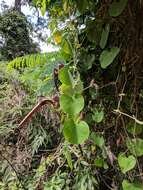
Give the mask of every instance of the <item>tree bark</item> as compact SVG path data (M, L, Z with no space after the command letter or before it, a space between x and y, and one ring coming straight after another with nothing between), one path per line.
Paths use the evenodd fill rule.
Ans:
M15 7L14 5L15 9L16 10L20 12L21 12L21 0L15 0Z

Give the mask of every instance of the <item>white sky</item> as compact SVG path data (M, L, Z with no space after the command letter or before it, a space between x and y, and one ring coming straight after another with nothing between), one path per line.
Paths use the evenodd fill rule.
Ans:
M7 5L12 6L14 4L14 0L3 0L5 1ZM0 3L2 3L2 0L0 0Z
M31 16L32 18L32 22L35 23L36 23L37 19L37 17L35 17L33 13L34 9L30 8L28 5L26 6L27 5L23 6L22 5L21 9L23 13L27 16ZM37 41L40 45L41 51L44 52L49 52L55 50L55 48L50 44L49 44L42 42L39 43L39 42L40 41L36 38L33 38L33 39L36 43ZM15 0L4 0L7 6L8 5L10 7L14 6L14 4ZM43 31L46 36L50 36L50 29L49 31L48 26L46 30L45 28L44 31ZM0 5L2 2L2 0L0 0ZM0 8L0 12L2 11ZM40 16L42 17L41 14Z

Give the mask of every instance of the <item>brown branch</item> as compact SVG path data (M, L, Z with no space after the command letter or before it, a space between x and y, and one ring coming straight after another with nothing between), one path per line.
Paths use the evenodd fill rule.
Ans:
M43 100L34 107L24 118L20 123L18 126L18 128L23 128L25 125L32 117L42 106L49 103L50 104L54 105L54 102L53 101L48 99L45 99Z

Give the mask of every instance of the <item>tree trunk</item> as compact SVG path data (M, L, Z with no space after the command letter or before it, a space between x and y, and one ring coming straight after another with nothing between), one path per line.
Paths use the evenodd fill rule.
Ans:
M20 12L21 12L21 0L15 0L15 9Z

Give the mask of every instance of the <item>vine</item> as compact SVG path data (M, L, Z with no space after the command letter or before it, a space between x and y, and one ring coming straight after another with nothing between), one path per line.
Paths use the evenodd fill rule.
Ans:
M61 83L60 90L60 109L63 113L62 112L63 118L63 132L65 139L71 143L76 144L80 144L87 140L89 135L89 127L87 123L85 121L81 120L80 113L83 110L84 106L84 99L82 94L83 90L83 85L80 79L79 73L73 76L71 68L68 66L66 66L62 68L59 73L59 79L62 84Z

